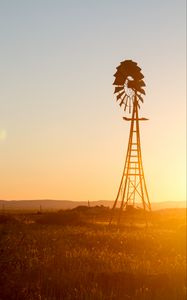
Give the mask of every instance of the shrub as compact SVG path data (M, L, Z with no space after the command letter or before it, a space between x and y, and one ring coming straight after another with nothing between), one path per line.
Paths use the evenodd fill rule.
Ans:
M74 226L78 225L82 225L85 223L82 216L80 212L69 210L65 210L67 211L61 211L53 213L47 213L40 216L36 221L36 222L40 224L53 225L64 225L62 226L69 225L74 225Z

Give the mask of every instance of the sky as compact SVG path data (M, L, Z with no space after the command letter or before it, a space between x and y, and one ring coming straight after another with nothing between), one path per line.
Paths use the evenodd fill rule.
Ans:
M0 0L0 35L1 43L0 54L1 58L0 79L0 199L53 199L76 200L115 200L123 169L129 134L129 123L123 120L124 113L115 100L113 82L115 69L123 59L131 59L137 62L145 76L146 88L146 95L139 115L149 118L148 122L141 122L141 140L144 171L151 202L172 201L182 201L186 199L186 13L186 0L70 0Z

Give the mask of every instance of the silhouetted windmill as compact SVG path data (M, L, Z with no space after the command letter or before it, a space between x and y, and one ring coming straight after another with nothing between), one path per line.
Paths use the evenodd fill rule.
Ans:
M117 223L120 224L121 215L122 211L126 209L130 206L134 208L140 203L144 210L151 210L151 207L145 180L142 162L140 139L139 121L149 120L145 118L139 118L138 110L140 109L140 103L143 102L142 94L146 95L144 90L145 84L143 80L144 76L141 72L141 68L137 64L131 60L125 60L116 68L115 79L113 85L115 85L115 89L116 99L121 107L123 106L125 112L130 114L130 118L124 116L123 119L130 122L130 130L128 146L126 156L125 164L121 180L116 199L113 206L110 223L113 221L115 208L120 205L119 213Z

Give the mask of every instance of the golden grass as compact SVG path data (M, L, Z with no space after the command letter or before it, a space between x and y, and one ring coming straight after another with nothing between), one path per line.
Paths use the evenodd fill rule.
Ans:
M108 226L101 224L86 224L79 226L73 225L69 226L30 224L23 222L23 217L16 216L17 222L10 221L0 225L0 233L1 237L0 246L1 257L0 262L0 281L1 285L0 294L0 300L24 299L43 300L71 299L76 300L123 300L128 299L149 300L184 300L186 296L186 238L184 222L184 212L172 212L173 219L171 221L171 212L166 211L153 217L153 223L151 227L124 226L117 230L114 226L109 230ZM30 219L35 220L35 216L30 216ZM178 224L174 229L173 222Z

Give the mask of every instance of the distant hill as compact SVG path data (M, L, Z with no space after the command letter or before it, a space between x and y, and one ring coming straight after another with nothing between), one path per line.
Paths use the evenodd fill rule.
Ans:
M88 202L84 201L80 201L60 200L52 200L44 199L42 200L0 200L0 210L5 210L3 211L10 210L40 210L41 207L43 211L44 210L51 210L68 209L72 209L78 206L82 206L88 205ZM186 202L184 201L175 202L171 201L167 201L169 202L164 202L152 203L152 208L153 210L157 210L169 208L185 208L186 206ZM112 207L114 201L110 200L100 200L98 201L91 201L89 202L90 206L103 205L108 207Z

